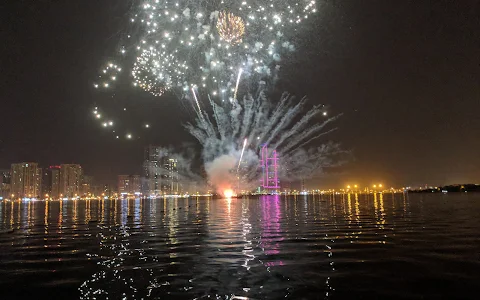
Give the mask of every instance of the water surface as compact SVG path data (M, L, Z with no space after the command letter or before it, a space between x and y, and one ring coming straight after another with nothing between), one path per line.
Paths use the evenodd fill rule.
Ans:
M476 292L480 277L480 195L473 194L439 195L384 195L299 196L295 197L273 196L245 199L198 199L35 201L0 202L0 299L15 299L27 297L74 299L230 299L234 296L255 299L328 299L360 298L409 299L477 299Z

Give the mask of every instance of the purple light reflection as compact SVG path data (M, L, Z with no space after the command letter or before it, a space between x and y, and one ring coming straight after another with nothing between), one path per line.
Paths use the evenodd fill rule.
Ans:
M281 230L280 223L281 219L280 206L280 196L275 195L273 196L261 196L259 200L263 202L262 209L262 216L263 214L262 223L262 233L260 241L260 244L263 250L266 255L276 255L280 253L280 242L285 239L281 236ZM270 261L263 264L266 266L280 266L284 265L283 261Z

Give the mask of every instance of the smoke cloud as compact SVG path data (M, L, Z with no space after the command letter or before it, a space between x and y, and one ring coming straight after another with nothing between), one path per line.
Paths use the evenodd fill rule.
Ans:
M209 183L215 188L217 192L221 193L226 190L230 189L234 190L235 188L234 184L236 177L234 173L232 173L235 168L238 161L237 157L233 155L221 155L212 161L205 164L205 169L208 177Z
M202 156L209 182L220 192L224 189L230 189L250 190L258 187L262 174L259 163L259 156L260 150L265 144L270 149L275 149L278 154L280 167L279 171L280 179L289 181L307 178L324 173L327 168L332 168L344 163L348 151L342 150L339 144L327 141L322 143L318 141L336 129L329 126L340 116L328 117L324 114L327 108L323 105L317 105L303 113L307 98L297 101L285 92L277 103L268 100L262 90L255 99L249 94L235 103L226 102L222 103L217 103L210 99L210 107L197 111L196 123L184 125L190 134L198 140L202 147ZM246 148L241 162L240 159L243 143L247 139ZM316 147L311 147L312 141L316 141ZM210 115L205 111L211 111Z

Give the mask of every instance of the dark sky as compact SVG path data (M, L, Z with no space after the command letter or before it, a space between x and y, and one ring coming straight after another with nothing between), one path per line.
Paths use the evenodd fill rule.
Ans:
M284 63L282 87L300 96L307 95L312 103L329 103L332 113L344 112L344 116L337 123L338 131L329 137L353 151L355 159L335 174L310 182L320 187L340 187L348 183L366 185L381 182L387 185L410 185L464 182L480 182L480 49L480 1L444 1L346 0L322 2L318 13L297 36L298 50ZM91 85L108 56L118 48L119 34L124 27L130 1L106 0L59 1L36 0L27 1L6 0L0 2L0 100L0 168L8 168L12 162L37 161L44 166L63 163L80 163L87 174L93 175L100 181L112 181L119 174L140 172L144 146L149 143L180 145L183 141L194 142L183 130L181 123L189 120L190 114L183 103L172 97L154 98L125 88L117 90L113 102L117 107L128 106L125 122L142 119L152 124L152 131L139 133L140 139L128 142L114 140L110 133L106 133L92 117L91 111L95 102L111 96L96 92Z

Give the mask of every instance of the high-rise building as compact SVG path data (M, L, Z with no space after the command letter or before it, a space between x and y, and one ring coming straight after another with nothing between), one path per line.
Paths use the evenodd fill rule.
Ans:
M102 195L104 192L104 186L102 185L92 185L90 188L91 195L97 197L102 196Z
M82 169L80 165L76 164L62 164L60 167L60 172L59 189L60 197L75 197L81 195L82 175Z
M177 167L178 161L176 158L171 158L167 156L163 158L162 157L163 173L162 171L161 182L162 192L167 195L175 195L179 194L179 182L178 165Z
M111 197L112 195L112 189L110 185L108 184L104 184L102 188L102 196Z
M60 166L52 166L50 167L51 177L51 198L57 199L60 198Z
M128 194L130 190L130 176L128 175L119 175L118 178L118 193L119 195L124 194Z
M160 160L163 155L163 149L160 147L153 146L149 145L151 146L145 147L144 159L144 163L143 167L144 169L145 183L146 190L144 192L150 195L157 195L161 194L161 187L160 183L161 179L160 164L161 164Z
M43 199L47 198L51 196L51 173L50 169L44 169L42 173L42 183L41 194Z
M91 176L83 176L83 179L81 189L81 194L83 195L87 195L92 193L93 181L93 177Z
M5 170L0 170L0 183L10 184L11 182L11 170L3 169Z
M141 192L141 183L140 176L138 175L119 175L118 178L118 194L122 195L133 194L137 194Z
M269 149L267 144L263 144L261 150L261 157L260 164L262 175L261 182L261 186L265 190L276 190L280 188L278 174L278 168L279 166L277 153L275 149Z
M178 169L178 159L173 157L165 148L156 146L149 146L145 148L144 165L144 171L146 186L145 192L149 195L172 195L180 193L180 188Z
M50 166L49 168L45 169L44 170L42 176L42 197L47 198L52 198L57 199L59 195L59 176L60 166Z
M10 170L0 170L0 197L5 199L6 198L10 198L10 193L11 175Z
M11 164L11 181L10 192L14 198L36 198L41 196L41 192L42 170L38 167L38 163L26 162L22 163Z
M132 186L131 193L135 194L137 193L141 193L141 176L139 175L132 175L131 177L132 183L131 188Z

